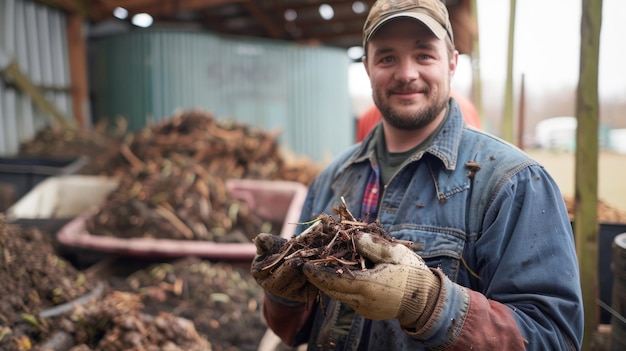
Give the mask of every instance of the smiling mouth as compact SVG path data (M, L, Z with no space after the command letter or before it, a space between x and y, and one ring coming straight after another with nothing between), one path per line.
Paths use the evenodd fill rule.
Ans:
M400 91L396 92L393 92L394 95L406 95L421 94L425 94L425 92L419 91Z
M422 90L405 90L393 91L390 93L390 97L394 97L401 99L412 99L416 98L420 96L427 96L428 91L426 90L420 89Z
M420 94L427 95L428 91L429 90L425 87L413 86L402 86L390 90L390 93L396 95L401 95Z

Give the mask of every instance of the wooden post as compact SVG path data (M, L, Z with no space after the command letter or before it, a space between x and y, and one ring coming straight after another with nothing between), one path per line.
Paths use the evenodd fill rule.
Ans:
M580 63L580 70L576 102L577 127L576 136L575 190L574 229L580 270L585 319L582 350L590 350L592 337L599 322L598 302L599 290L599 284L597 275L598 267L598 234L599 230L597 214L598 192L598 123L599 115L598 87L599 47L600 30L602 19L602 0L583 0L582 5Z
M525 150L524 140L525 120L525 104L526 106L525 97L525 76L526 75L522 74L521 79L520 96L518 117L517 138L517 145L520 149Z
M484 110L482 96L482 84L480 66L480 51L479 40L480 32L477 28L477 34L473 39L471 58L472 66L472 93L473 101L478 112L481 125L485 131L489 130L486 119L484 116ZM478 24L478 17L477 0L471 0L471 13L475 24Z
M76 121L78 128L83 130L89 127L90 122L89 113L89 90L87 74L87 58L85 38L83 27L83 18L79 13L73 12L66 14L68 45L68 49L70 68L71 90L73 115Z
M508 51L507 72L505 90L503 117L501 123L501 137L505 140L513 144L514 144L513 121L513 103L514 99L513 88L514 41L516 4L516 0L510 0L510 11L508 43Z

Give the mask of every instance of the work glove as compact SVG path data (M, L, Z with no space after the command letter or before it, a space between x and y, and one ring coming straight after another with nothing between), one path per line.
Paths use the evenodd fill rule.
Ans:
M439 276L429 269L420 256L403 244L373 238L371 234L361 233L354 236L356 252L374 264L373 268L351 270L351 272L339 271L336 267L332 268L319 263L307 262L302 270L312 284L331 298L351 306L354 310L365 318L374 320L397 319L404 328L419 330L425 325L435 308L439 295L441 283Z
M311 285L302 273L303 259L298 257L285 260L281 259L280 250L287 240L279 236L265 233L261 233L254 238L254 242L256 246L256 254L251 265L251 273L255 280L265 291L273 295L292 301L306 302L314 300L317 296L318 290L315 286Z

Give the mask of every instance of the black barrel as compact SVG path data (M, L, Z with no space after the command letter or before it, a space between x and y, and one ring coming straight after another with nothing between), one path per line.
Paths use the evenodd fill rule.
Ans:
M614 276L613 285L612 306L615 313L611 318L611 351L622 351L626 350L626 232L616 236L613 245L613 255L612 268Z

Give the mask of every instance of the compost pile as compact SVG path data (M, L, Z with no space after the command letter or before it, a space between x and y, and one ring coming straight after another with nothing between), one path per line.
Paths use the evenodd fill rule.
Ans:
M219 121L212 114L199 110L188 110L175 115L158 124L121 139L119 130L106 139L114 151L102 152L105 162L99 161L90 164L89 172L114 176L119 179L120 187L111 193L106 202L93 211L85 226L91 234L129 238L163 238L181 240L202 240L222 242L250 242L258 232L263 231L276 234L280 232L282 223L272 223L262 219L244 203L228 196L225 185L226 179L286 180L309 184L320 169L320 165L281 152L277 139L279 132L266 132L231 120ZM39 138L21 147L24 153L35 154L37 150L44 150L43 143L55 144L52 131L39 133ZM86 136L72 137L62 134L63 139L69 141L68 148L83 148ZM92 153L87 157L98 158L97 154ZM98 145L103 138L94 138ZM62 149L55 146L49 150ZM120 142L112 142L117 137ZM100 133L107 129L99 128ZM98 171L96 164L102 166Z
M66 303L84 295L94 289L94 284L85 275L74 268L70 263L56 255L49 237L36 229L25 229L5 223L4 217L0 217L0 285L0 350L28 350L28 345L32 344L34 339L45 337L54 326L38 315L44 310Z
M249 242L263 228L273 233L280 233L280 223L267 223L260 218L243 203L227 196L225 180L229 178L264 179L275 179L284 162L280 156L276 139L277 135L255 130L237 122L219 123L210 115L197 111L189 111L176 116L134 136L128 145L121 145L119 164L125 159L130 167L120 176L120 185L86 223L86 228L91 234L123 237L162 238L181 240L206 240L222 242Z
M140 295L118 291L112 291L101 298L90 301L83 305L77 305L70 315L56 320L60 328L55 332L54 337L44 342L39 349L45 351L51 346L58 350L81 351L111 351L118 350L147 351L212 351L211 343L199 335L191 321L162 311L156 315L150 315L142 313L143 305Z
M82 156L88 156L88 164L80 170L79 174L94 175L123 176L131 171L135 173L139 172L149 163L161 163L174 155L180 155L205 168L207 172L216 176L227 176L237 178L266 179L275 179L293 181L308 185L321 169L320 165L305 157L293 155L287 150L281 148L277 140L280 131L269 132L229 119L219 120L212 114L203 110L185 110L166 118L158 124L147 127L135 133L126 131L127 123L122 117L112 126L104 120L90 130L74 130L51 127L43 129L32 139L20 145L19 156L27 156L64 159Z
M49 159L60 159L65 160L86 157L88 162L77 173L85 175L112 175L118 172L123 172L124 164L119 163L118 156L126 134L126 121L120 118L114 127L105 122L101 122L89 130L70 129L53 126L42 129L30 140L20 145L19 155L23 157L33 157Z
M113 261L118 268L91 268L85 272L78 271L68 262L55 254L49 235L45 235L38 230L7 224L3 220L0 224L0 297L0 350L9 351L35 350L78 351L167 350L171 351L194 350L213 351L230 350L256 350L265 330L260 311L261 292L246 267L189 258L172 263L142 264L143 268L136 270L131 274L116 274L108 271L129 267L128 262Z
M165 312L192 321L200 335L210 341L214 350L256 350L266 329L261 313L262 290L251 276L248 265L233 265L221 262L212 262L190 257L170 263L155 264L135 272L121 281L111 283L116 289L139 294L143 297L144 313L156 315Z
M209 173L202 167L186 158L175 155L161 163L150 161L139 173L131 173L119 178L119 187L111 193L102 205L93 209L92 215L87 218L86 227L90 234L131 238L163 238L179 240L207 240L219 242L249 242L261 230L266 230L272 233L280 233L281 223L272 223L263 219L248 208L247 203L228 197L224 180Z

